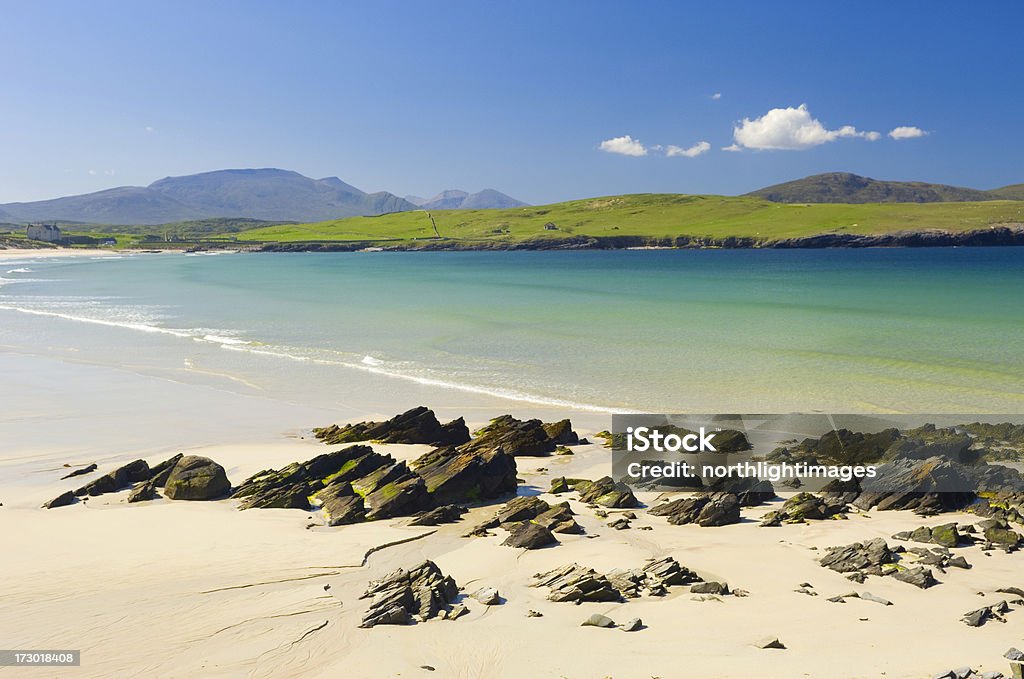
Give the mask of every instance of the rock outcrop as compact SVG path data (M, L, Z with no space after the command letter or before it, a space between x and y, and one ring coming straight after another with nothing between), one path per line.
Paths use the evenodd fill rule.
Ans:
M669 523L674 525L695 524L706 527L733 524L740 522L740 505L738 497L731 493L704 493L682 498L659 505L648 510L650 515L667 517Z
M672 587L702 582L701 578L694 572L678 563L672 556L651 561L639 569L617 569L603 575L592 569L575 563L535 575L531 587L545 587L549 589L548 599L555 602L613 602L644 595L663 596Z
M781 509L766 513L761 522L760 526L778 526L782 524L803 523L809 520L823 520L837 517L846 511L846 503L841 500L834 499L828 495L818 496L805 492L796 495L786 500Z
M314 435L323 442L330 445L368 441L375 441L383 443L418 444L428 444L438 446L455 446L468 442L471 437L462 417L443 425L437 419L433 411L423 406L419 406L396 416L384 422L362 422L341 427L335 425L314 429Z
M415 621L425 621L436 617L449 610L458 595L458 587L452 578L443 574L434 562L428 560L408 570L400 569L392 572L379 581L371 582L361 599L371 599L368 611L363 617L360 627L369 628L382 624L409 624Z

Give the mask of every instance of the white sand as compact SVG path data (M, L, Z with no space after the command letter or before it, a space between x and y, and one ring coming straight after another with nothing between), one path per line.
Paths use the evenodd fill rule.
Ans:
M970 629L958 620L964 612L1008 597L992 592L999 586L1024 586L1023 554L982 553L978 548L958 548L975 567L936 575L942 584L925 591L889 578L872 577L860 586L815 563L824 547L882 536L925 523L977 520L971 515L950 515L924 520L904 512L852 515L850 519L762 529L753 521L721 528L673 526L640 510L633 529L614 532L583 505L572 503L588 533L599 537L560 536L560 546L531 552L499 546L505 533L486 538L458 537L494 509L478 508L460 523L433 529L405 527L403 520L307 530L311 515L298 510L236 510L231 500L201 503L159 501L127 505L124 491L51 511L38 508L45 501L96 476L60 481L66 463L100 462L100 473L140 456L155 464L179 448L211 457L224 465L234 483L259 470L309 458L327 448L305 437L305 427L332 420L331 415L273 401L89 366L61 364L62 381L53 378L51 359L0 354L0 369L12 377L0 398L0 533L4 538L0 584L0 639L4 648L80 648L81 668L0 669L0 677L557 677L586 678L715 677L926 677L955 666L1007 670L1001 653L1022 641L1024 611L1015 606L1007 621ZM532 574L575 561L601 570L641 566L646 558L669 555L706 576L749 591L750 597L697 602L682 587L666 598L644 598L620 604L556 604L545 600L546 591L526 587ZM366 604L358 599L369 578L431 558L470 592L484 584L498 587L507 603L488 608L469 600L470 613L457 621L433 621L406 627L357 628ZM521 493L544 490L555 475L596 477L610 470L607 451L591 445L570 456L520 459ZM648 628L634 633L578 626L595 611L621 622L640 616ZM825 599L854 590L871 592L895 602L891 607L854 599L839 605ZM768 635L780 637L787 650L758 650L751 642ZM422 453L420 446L380 446L404 460ZM378 551L360 566L369 548L419 536L426 537ZM817 598L792 591L804 580L815 585ZM579 427L587 435L602 425L596 419ZM744 510L753 520L767 508ZM542 618L526 618L529 608L544 613Z

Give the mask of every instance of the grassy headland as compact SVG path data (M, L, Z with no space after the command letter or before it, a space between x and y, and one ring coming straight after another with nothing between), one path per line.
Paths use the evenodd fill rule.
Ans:
M1013 201L927 203L827 204L780 204L757 198L707 195L642 194L615 196L501 210L455 210L402 212L373 217L359 217L309 224L278 225L242 231L236 235L239 242L286 243L355 241L388 244L436 241L431 217L442 239L470 245L531 244L577 237L604 239L635 237L656 240L682 237L719 241L731 238L748 239L764 243L829 234L873 235L934 230L961 232L984 229L993 225L1024 222L1024 203Z
M679 247L756 247L795 243L804 247L813 239L820 239L813 246L845 245L960 244L955 240L906 242L907 234L967 234L984 232L998 226L1010 227L1012 244L1024 243L1024 202L1009 200L915 203L779 203L752 196L637 194L605 197L507 209L412 211L311 223L269 224L255 220L216 219L167 225L126 227L66 224L65 231L71 234L116 239L117 248L175 247L279 249L356 249L375 246L400 249L494 249L517 248L674 246ZM1007 244L1004 239L986 244ZM900 233L900 241L888 237Z

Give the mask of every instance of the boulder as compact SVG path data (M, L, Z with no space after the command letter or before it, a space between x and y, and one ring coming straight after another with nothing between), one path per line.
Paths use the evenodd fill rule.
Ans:
M165 497L174 500L211 500L227 495L232 489L223 467L207 457L187 455L181 458L174 467L167 479L165 486Z
M372 599L359 627L368 628L381 624L410 624L414 619L425 620L437 617L442 611L447 611L458 595L458 587L452 578L444 575L434 562L427 560L409 570L399 569L390 573L381 580L371 582L361 599Z
M496 587L482 587L469 596L484 605L490 606L500 604L502 600Z
M615 624L613 620L601 614L593 614L581 623L581 626L591 626L603 628L608 628L615 627Z
M550 530L542 526L532 523L523 523L513 528L508 537L502 544L506 546L524 548L529 550L536 549L557 543L558 542Z
M993 545L1009 549L1014 549L1020 544L1022 537L1020 534L1010 528L1008 523L1004 520L998 519L990 519L979 523L979 527L983 529L983 535L985 540Z
M440 446L455 446L468 442L470 438L469 432L462 417L444 425L438 421L433 411L423 406L419 406L396 416L384 422L362 422L341 427L334 425L313 430L316 437L323 442L330 445L366 441L376 441L384 443L425 444Z
M559 494L569 492L570 489L565 476L553 479L552 479L550 488L548 492L552 494Z
M972 503L976 493L967 489L977 487L972 474L966 466L938 457L921 460L900 458L878 466L876 476L871 479L861 479L862 492L853 503L860 509L866 510L876 507L880 510L905 509L934 512L958 510Z
M634 508L639 504L629 486L620 482L616 483L611 477L606 476L594 481L578 480L573 489L578 491L580 501L595 504L610 508Z

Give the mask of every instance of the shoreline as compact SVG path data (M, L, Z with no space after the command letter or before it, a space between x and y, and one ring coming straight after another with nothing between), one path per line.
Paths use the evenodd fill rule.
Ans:
M0 249L0 257L112 256L126 253L171 254L190 254L208 252L360 252L396 251L407 252L481 251L652 250L745 249L838 249L972 247L1024 247L1024 224L1010 224L958 232L936 229L926 229L879 234L823 233L809 236L769 240L746 236L732 236L720 238L693 236L578 236L517 241L476 241L445 239L428 239L401 241L360 240L346 241L230 241L187 241L179 248L76 249L63 247L31 249L22 248Z

